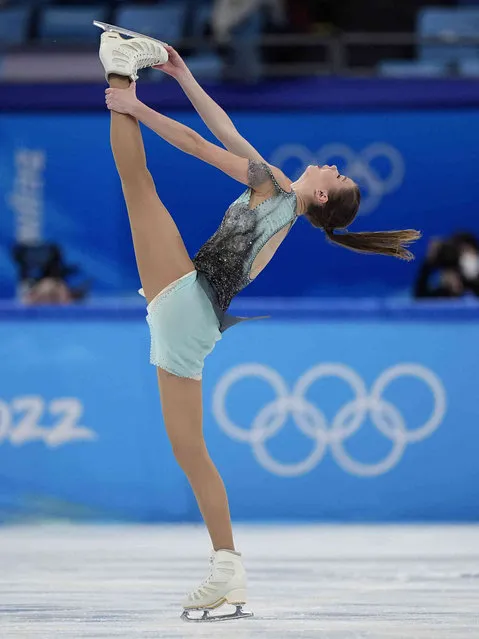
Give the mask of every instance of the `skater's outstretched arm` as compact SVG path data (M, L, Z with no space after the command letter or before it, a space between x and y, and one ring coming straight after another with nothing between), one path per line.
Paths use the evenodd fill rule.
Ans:
M128 89L107 89L107 105L110 110L131 115L175 147L216 167L234 179L260 192L266 192L272 185L263 183L257 184L251 183L251 176L249 170L249 160L238 156L209 142L190 128L174 120L156 112L139 101L136 96L135 86L133 82ZM285 189L289 189L290 182L278 168L271 167L276 179Z
M204 90L196 80L179 54L173 47L166 45L169 56L168 63L155 67L175 78L206 125L219 141L231 152L238 156L253 160L264 162L263 157L238 131L228 115Z

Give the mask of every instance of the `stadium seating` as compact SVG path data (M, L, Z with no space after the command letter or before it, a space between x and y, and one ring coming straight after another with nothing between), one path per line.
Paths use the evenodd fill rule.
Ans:
M418 60L413 61L399 60L384 60L378 66L379 74L386 77L439 77L448 75L451 71L465 77L477 77L479 62L479 43L475 45L465 45L458 42L460 38L479 38L479 0L474 0L475 6L448 8L427 8L419 11L417 21L417 34L422 37L431 38L441 38L444 43L432 44L421 43L418 48Z
M447 65L440 62L403 61L399 60L383 60L378 66L378 71L381 76L393 78L401 78L440 77L445 76L447 71Z
M223 72L223 62L219 55L214 52L206 52L204 53L200 53L187 58L186 62L192 73L199 78L204 79L217 81L221 80Z
M462 37L477 38L479 34L479 7L474 8L455 8L451 9L441 8L429 8L419 12L417 27L418 34L425 37L440 37L444 39L446 45L436 44L431 45L427 44L420 45L419 56L421 61L428 62L456 63L462 60L479 58L479 45L471 46L458 44L454 45L458 38Z
M107 21L109 14L109 8L104 5L85 5L81 6L47 6L43 8L40 14L38 29L38 36L41 42L48 42L55 41L64 43L77 42L96 42L98 39L98 30L92 26L93 20Z
M28 33L30 17L30 8L27 6L14 7L0 8L0 44L5 46L22 44L26 40Z
M142 6L131 4L127 4L120 6L116 14L115 20L116 24L141 33L152 36L174 45L183 38L186 21L187 11L187 2L175 1L177 2L168 2L162 5Z
M223 61L216 51L211 49L209 45L206 43L195 47L196 53L187 57L186 61L193 74L200 78L218 81L222 78L223 70ZM192 13L190 23L189 36L200 41L208 36L208 29L211 23L213 6L211 2L200 2L195 5Z
M50 0L11 0L4 7L0 0L0 47L20 46L35 36L41 43L57 43L64 45L83 43L97 44L99 32L91 25L94 19L114 23L168 42L176 46L185 38L195 38L200 44L189 50L188 63L201 78L221 79L225 65L213 46L201 40L208 34L208 26L211 21L213 0L162 0L155 4L143 4L128 0L103 1L87 0L71 5L54 3ZM442 77L452 73L468 77L478 77L479 43L467 45L460 43L460 38L479 38L479 0L459 0L456 7L429 7L418 10L417 19L417 35L428 38L440 38L437 44L420 43L417 49L417 60L385 60L378 64L378 74L387 77ZM251 78L261 76L260 54L253 44L262 29L259 14L234 29L228 66L234 71L239 59ZM157 80L161 80L163 75L149 74Z
M459 63L459 67L460 75L464 77L475 78L479 78L479 59L467 59L469 60L464 60Z

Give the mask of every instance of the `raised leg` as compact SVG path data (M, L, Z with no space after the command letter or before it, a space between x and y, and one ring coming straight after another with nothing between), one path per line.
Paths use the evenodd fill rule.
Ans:
M202 382L194 380L176 377L158 368L158 375L162 408L165 424L176 459L187 476L194 493L211 538L214 550L234 550L234 546L228 501L224 484L207 450L203 435L202 424Z
M147 168L145 152L140 128L136 119L130 116L111 112L111 144L116 165L121 181L129 216L137 264L143 288L148 301L152 300L163 288L195 268L189 256L176 224L158 196L152 177ZM109 76L110 86L117 88L127 88L130 79L118 76Z

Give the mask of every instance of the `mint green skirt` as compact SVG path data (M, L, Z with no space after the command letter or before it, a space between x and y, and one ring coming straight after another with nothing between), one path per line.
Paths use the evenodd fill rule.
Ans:
M269 316L249 317L237 317L229 314L220 308L217 296L207 277L203 272L195 270L175 281L159 293L147 307L147 320L150 330L151 340L150 363L172 374L201 381L205 358L213 351L217 341L221 340L223 331L239 323L250 320L265 319ZM141 289L139 294L144 295Z
M220 320L214 305L198 280L198 272L195 270L175 281L157 295L147 307L147 320L150 330L151 340L150 363L176 376L201 380L205 357L212 352L217 341L221 340Z

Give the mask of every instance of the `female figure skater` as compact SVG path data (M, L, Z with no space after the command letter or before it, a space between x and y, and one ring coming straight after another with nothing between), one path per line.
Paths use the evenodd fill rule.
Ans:
M227 115L200 87L177 52L173 48L148 38L125 39L111 29L102 35L100 55L111 88L106 91L106 103L111 112L111 144L127 205L139 274L148 305L147 318L151 334L151 363L156 366L164 421L177 461L188 477L212 541L211 567L207 579L185 599L183 617L189 619L188 610L204 611L203 620L214 619L206 612L226 603L237 605L236 613L219 618L246 616L241 607L246 601L246 579L241 556L235 548L225 487L208 453L202 434L202 372L205 357L211 352L225 329L240 320L226 313L232 298L265 268L299 216L303 215L314 227L322 229L330 241L357 251L389 255L408 260L414 256L405 247L421 235L415 230L368 233L335 233L336 229L345 229L354 219L359 209L360 193L357 185L333 166L310 166L294 184L277 168L271 165L240 135ZM152 177L148 170L138 120L172 145L216 167L248 188L230 207L217 231L191 260L176 225L157 195ZM136 98L134 82L138 68L160 65L160 69L176 78L206 124L227 149L211 144L191 129L150 109Z

